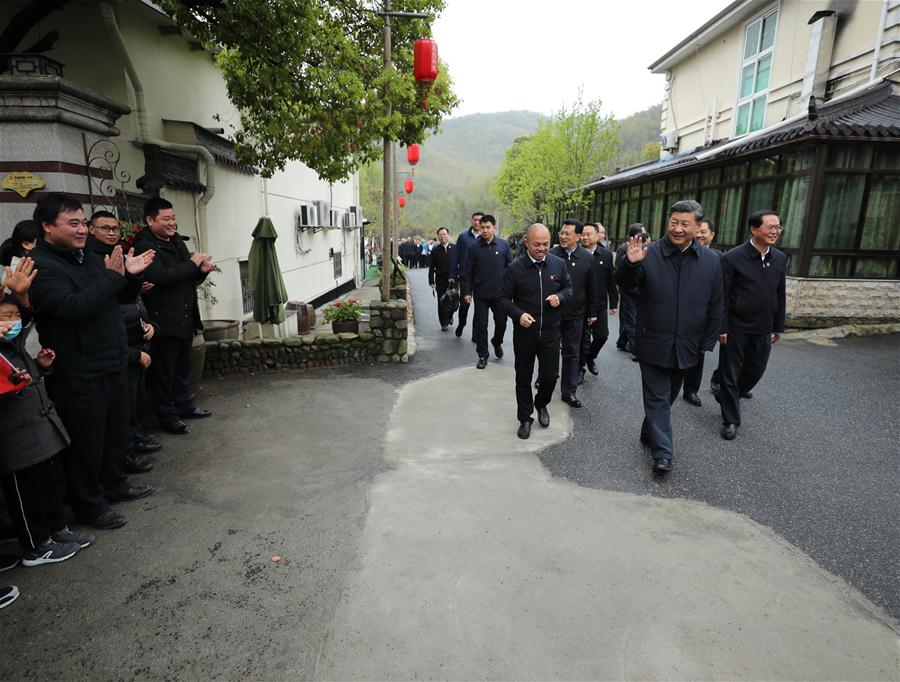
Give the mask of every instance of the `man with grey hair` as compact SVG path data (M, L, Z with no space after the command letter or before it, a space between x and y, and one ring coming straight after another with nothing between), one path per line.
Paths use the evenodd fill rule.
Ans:
M671 405L681 391L685 370L697 364L702 351L711 351L718 339L723 313L722 269L719 258L693 241L703 218L703 208L694 200L676 202L669 210L666 236L645 249L639 234L628 239L626 255L617 265L616 280L622 289L634 291L637 302L637 317L634 352L640 364L645 415L639 439L651 448L654 461L653 472L659 474L670 471L673 452Z

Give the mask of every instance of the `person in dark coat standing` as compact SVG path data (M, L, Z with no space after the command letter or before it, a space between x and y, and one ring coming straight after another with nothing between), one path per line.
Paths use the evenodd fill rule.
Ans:
M573 408L583 407L576 395L579 375L581 342L585 325L590 326L595 323L598 315L598 307L596 263L591 253L579 244L583 224L578 220L566 219L560 229L558 235L559 245L550 250L550 254L558 257L565 261L572 284L572 294L561 308L560 340L561 344L561 399Z
M486 368L488 357L488 312L493 313L494 331L491 342L497 358L503 358L502 343L505 335L507 315L500 301L500 283L504 272L512 261L512 253L506 241L495 235L496 221L492 215L486 214L481 219L481 233L478 239L469 247L466 259L466 270L463 276L461 292L466 302L471 304L474 297L473 329L475 336L478 359L477 368L482 369Z
M681 390L685 370L698 362L701 352L711 350L717 340L722 318L722 271L719 258L693 241L703 216L701 204L691 200L678 202L670 208L666 236L645 249L640 235L628 239L626 255L617 266L616 279L622 289L635 290L638 304L636 324L635 353L640 363L645 416L641 431L641 441L652 449L655 474L670 471L673 454L671 406Z
M128 441L128 406L126 373L127 351L125 331L118 298L140 288L141 275L153 261L154 254L124 255L121 247L115 247L109 256L102 258L85 248L89 227L79 201L67 194L50 193L39 198L33 217L42 225L43 235L31 253L39 272L30 290L41 346L54 349L56 356L53 375L47 379L47 389L71 438L71 444L62 459L67 474L70 505L79 520L101 529L117 528L126 522L125 517L111 510L108 502L137 499L155 492L151 485L130 485L125 470Z
M607 314L611 316L616 315L619 301L618 291L615 282L615 271L612 254L600 242L600 225L586 222L581 233L581 245L593 255L595 262L596 287L598 302L598 311L596 321L592 324L585 324L580 353L579 384L583 379L586 369L594 375L600 374L596 360L609 335L609 326Z
M429 260L428 280L430 285L436 292L438 315L441 331L447 331L452 322L452 314L447 313L441 303L442 298L449 286L450 272L453 253L456 249L455 245L449 243L449 233L446 227L440 227L437 232L438 243L431 250Z
M694 406L702 407L702 401L698 394L702 381L705 354L701 353L698 363L685 372L684 386L682 396L685 401ZM704 218L698 231L695 240L700 246L710 248L710 252L720 257L722 252L710 247L716 235L715 222ZM715 379L713 383L718 383Z
M622 351L634 354L634 342L637 307L637 303L634 293L623 289L619 286L620 306L620 315L619 320L620 328L616 347ZM635 223L629 226L627 233L629 239L635 236L640 236L645 247L650 243L650 236L643 224ZM619 247L616 253L615 262L616 266L625 259L628 242L627 241Z
M158 420L162 428L177 435L189 433L191 429L182 419L210 417L211 411L196 407L190 388L191 348L194 336L202 330L196 288L214 268L211 256L201 252L190 253L182 236L178 234L175 213L171 203L161 198L151 198L145 205L147 228L140 231L135 240L135 247L138 252L154 251L156 258L145 274L145 279L155 286L144 295L144 301L153 322L158 326L159 332L154 335L151 347L152 363L149 368L148 385Z
M451 256L450 285L456 284L459 286L466 269L468 248L472 245L481 233L481 225L480 221L484 213L476 210L471 217L471 226L462 232L457 238L455 251ZM466 324L470 304L461 298L458 315L458 322L455 332L457 338L461 337ZM472 342L476 341L473 324Z
M500 299L507 314L513 321L513 345L515 357L515 375L518 427L517 436L523 439L529 438L533 421L532 415L537 408L539 424L546 429L551 422L547 407L554 391L559 369L560 345L561 306L572 296L572 285L566 262L550 253L550 231L543 224L534 224L527 230L524 240L527 252L516 260L503 274L500 290ZM536 394L531 393L535 360L537 360L539 387Z
M774 246L781 234L782 228L779 214L771 210L762 210L751 215L748 221L751 237L746 243L731 249L722 256L722 267L725 305L720 337L719 372L721 379L721 389L717 396L720 403L723 423L721 437L727 440L733 440L741 423L740 397L750 393L764 374L773 344L779 340L785 329L786 305L786 255Z

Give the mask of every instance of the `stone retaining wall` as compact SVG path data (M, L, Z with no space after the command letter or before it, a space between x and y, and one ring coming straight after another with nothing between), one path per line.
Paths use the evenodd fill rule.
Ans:
M787 277L786 308L787 326L797 328L815 328L849 324L863 324L884 323L900 321L900 280L860 280Z
M307 335L278 339L258 339L243 341L212 341L205 344L205 358L203 376L207 378L239 374L259 373L269 370L300 369L361 363L393 363L408 362L407 346L408 326L406 300L396 300L388 302L373 301L369 305L369 332L332 334L321 328Z

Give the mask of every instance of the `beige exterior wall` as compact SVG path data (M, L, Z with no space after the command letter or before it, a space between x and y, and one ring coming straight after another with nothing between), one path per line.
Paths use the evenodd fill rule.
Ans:
M808 21L815 12L830 9L829 0L782 0L775 3L756 2L752 4L750 13L737 24L721 32L683 58L667 72L667 89L661 130L665 133L677 131L680 136L677 153L689 151L713 139L730 139L734 132L734 110L738 93L744 30L746 25L774 8L779 10L765 121L766 128L776 124L785 118L802 112L807 104L799 102L810 37ZM882 9L881 0L860 0L842 5L828 79L834 82L834 97L866 82L869 77ZM888 0L890 9L880 56L880 77L898 69L890 60L900 54L900 2Z
M216 305L201 308L206 319L243 319L239 265L248 255L252 241L251 232L267 207L279 236L276 245L288 295L291 299L310 300L360 276L359 230L329 229L301 234L299 248L295 233L300 202L324 200L343 210L359 203L358 176L331 186L301 163L291 163L267 182L218 163L214 170L216 191L207 209L207 235L197 235L197 209L199 194L163 189L161 194L174 203L180 232L191 237L190 248L210 252L223 271L214 275ZM114 4L119 26L144 88L150 136L169 141L184 141L178 131L164 124L164 119L190 121L204 127L223 128L227 137L239 123L239 114L229 100L223 79L210 53L191 50L189 42L180 35L162 35L157 27L166 23L165 18L136 2ZM52 14L23 41L24 45L54 27L60 30L61 40L48 56L65 64L65 77L134 109L135 96L111 43L98 7L72 3L61 12ZM116 122L122 134L113 140L121 154L120 168L132 176L125 189L139 193L135 181L144 174L144 153L133 141L138 138L136 116L132 113ZM343 253L343 274L335 279L331 250ZM0 7L0 26L13 10Z

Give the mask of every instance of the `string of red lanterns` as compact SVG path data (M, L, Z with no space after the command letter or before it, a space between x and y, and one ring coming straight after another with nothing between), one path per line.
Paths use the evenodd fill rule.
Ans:
M431 83L437 78L439 71L439 63L437 45L432 38L420 38L414 45L414 77L417 82L427 85ZM414 143L407 146L407 162L414 167L420 159L420 149L418 144ZM404 183L405 194L412 194L415 186L413 179L408 177ZM407 198L401 195L397 200L400 209L406 206ZM427 93L423 104L427 110Z

